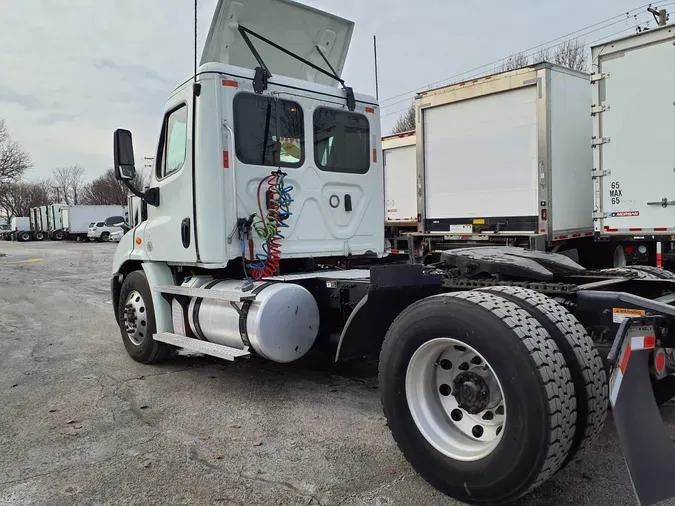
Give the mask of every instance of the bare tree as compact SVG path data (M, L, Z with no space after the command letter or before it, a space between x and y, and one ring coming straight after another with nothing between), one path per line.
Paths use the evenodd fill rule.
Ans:
M553 57L553 63L575 70L585 72L587 71L588 54L585 42L573 39L564 42L556 47Z
M8 217L27 217L31 208L39 206L50 204L50 194L52 183L49 179L32 182L21 182L5 185L0 193L0 207Z
M0 186L6 184L18 181L28 169L32 167L32 162L28 153L16 142L11 139L4 121L0 119Z
M551 48L547 47L543 47L533 53L531 59L532 63L549 62L572 69L584 72L588 71L587 70L588 55L586 42L576 39L570 39ZM501 71L507 71L527 66L530 62L530 55L524 53L520 53L509 57L503 62L500 68Z
M500 68L501 71L505 71L517 69L529 65L529 56L524 53L518 53L510 56L503 62Z
M404 132L411 131L416 129L415 103L413 102L401 115L394 124L393 129L393 133L399 133Z
M60 167L54 169L53 173L55 197L57 201L65 203L69 205L78 205L84 185L83 177L85 172L83 168L77 165L72 166Z
M84 187L81 202L90 205L124 205L127 203L128 189L123 182L116 180L114 169L108 169L104 174ZM136 176L131 182L134 187L141 189L147 185L147 178L142 171L137 171Z

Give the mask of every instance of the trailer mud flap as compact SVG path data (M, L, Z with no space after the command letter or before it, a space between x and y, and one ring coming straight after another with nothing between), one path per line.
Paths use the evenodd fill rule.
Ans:
M675 481L672 476L675 471L675 445L671 439L662 420L656 401L653 395L649 370L650 352L655 346L655 335L654 326L643 324L645 318L626 320L621 324L610 356L614 365L610 379L609 392L614 420L622 447L624 456L638 502L642 506L653 505L675 497Z

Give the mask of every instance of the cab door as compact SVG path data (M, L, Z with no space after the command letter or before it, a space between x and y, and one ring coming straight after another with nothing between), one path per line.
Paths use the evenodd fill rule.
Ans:
M141 247L145 248L150 260L190 263L197 262L197 257L194 236L192 153L192 88L187 86L173 95L166 107L154 167L151 186L159 189L159 206L147 206L147 222L142 239Z

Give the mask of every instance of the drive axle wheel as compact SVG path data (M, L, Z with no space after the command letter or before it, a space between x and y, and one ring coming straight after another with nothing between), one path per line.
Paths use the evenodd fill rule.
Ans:
M147 364L161 361L167 357L170 351L170 347L153 339L156 329L154 310L151 294L144 271L134 271L126 277L121 287L118 313L120 330L125 347L131 358L139 362Z
M506 418L506 411L503 391L498 379L482 355L462 341L449 338L438 338L428 341L417 349L409 363L406 375L406 395L411 414L419 430L436 449L448 457L462 461L474 461L489 455L496 447L501 439Z
M422 300L405 309L390 327L381 351L379 378L383 409L393 436L406 458L421 476L440 491L462 501L473 503L502 503L517 499L543 483L555 473L566 459L574 438L576 417L576 398L570 372L558 347L546 330L532 315L512 302L495 294L473 291L431 297Z

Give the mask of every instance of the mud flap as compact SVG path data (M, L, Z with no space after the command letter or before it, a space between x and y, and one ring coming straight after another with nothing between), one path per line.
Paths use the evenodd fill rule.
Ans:
M614 420L622 447L624 456L638 502L642 506L653 505L675 497L675 446L664 425L655 399L653 395L650 377L650 351L656 346L655 327L652 320L642 318L624 320L621 324L609 357L613 364L609 387L610 401L612 407Z

